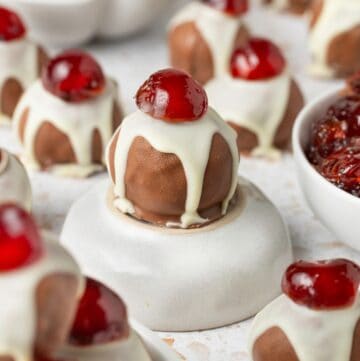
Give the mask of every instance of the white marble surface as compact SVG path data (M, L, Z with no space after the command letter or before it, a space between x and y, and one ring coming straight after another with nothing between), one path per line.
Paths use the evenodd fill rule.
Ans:
M292 156L287 154L281 161L277 162L249 159L242 159L239 172L259 185L280 209L288 224L297 258L316 258L346 256L360 261L360 256L337 241L314 217L304 203L297 184ZM127 110L133 109L133 96L137 88L151 72L167 66L167 53L165 43L165 24L167 19L160 19L156 28L145 33L119 43L98 43L87 46L99 59L108 73L115 77L121 85L124 102ZM273 38L284 48L292 69L304 90L308 99L337 85L336 81L316 81L306 76L306 68L308 61L306 50L306 21L292 17L256 10L250 14L248 21L255 34L264 34ZM246 350L246 335L250 321L221 329L197 333L168 333L160 335L174 343L174 347L189 361L248 361L249 357ZM72 202L85 192L104 175L85 180L75 180L56 178L43 174L30 174L34 192L34 212L40 225L45 229L59 234L66 214ZM12 132L8 129L0 129L0 145L14 151L18 151ZM204 295L204 299L193 302L206 302L206 297L212 295Z

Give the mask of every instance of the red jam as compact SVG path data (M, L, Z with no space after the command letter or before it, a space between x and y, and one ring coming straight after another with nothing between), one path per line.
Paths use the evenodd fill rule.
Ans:
M201 85L193 79L187 73L174 69L165 69L153 74L139 89L136 96L136 102L139 109L143 112L157 119L172 123L194 121L200 119L206 112L208 108L208 99L205 91Z
M203 0L203 2L229 15L234 16L238 16L247 12L249 7L248 4L248 0Z
M360 282L360 267L356 264L348 260L340 259L328 261L309 262L300 261L290 266L285 273L282 283L283 292L296 303L315 310L331 310L345 308L352 306L357 296Z
M257 38L250 39L245 46L237 48L232 55L230 69L233 77L248 80L264 80L272 78L281 74L284 70L286 66L286 61L279 48L271 42L265 39Z
M63 53L52 59L44 69L42 75L43 86L52 94L68 102L82 102L97 97L104 91L106 82L104 74L100 66L92 56L79 50L71 50Z
M4 7L0 7L0 40L6 42L22 38L26 35L26 28L20 17L15 13Z
M311 139L308 151L308 157L310 161L325 178L340 188L356 196L360 197L360 124L360 98L354 95L341 97L337 102L330 107L324 116L315 122L312 127Z
M30 265L37 261L43 254L43 244L37 227L32 217L23 209L13 204L5 204L0 206L0 273L5 272L13 271Z
M332 153L322 161L320 166L317 167L319 172L327 179L338 187L360 198L360 141L359 144L352 146L348 146Z
M128 337L129 329L126 307L121 299L115 293L99 282L88 278L87 280L85 293L79 303L77 313L69 339L69 343L76 346L86 346L110 342Z

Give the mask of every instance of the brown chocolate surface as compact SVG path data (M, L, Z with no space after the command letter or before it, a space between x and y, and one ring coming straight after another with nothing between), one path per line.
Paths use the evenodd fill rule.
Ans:
M304 106L304 99L301 91L296 82L292 80L288 105L283 119L277 130L274 140L274 146L282 150L285 150L289 148L291 143L291 134L294 123L298 114ZM258 145L257 135L250 130L247 129L236 124L230 120L227 120L237 133L238 134L237 143L240 153L247 155Z
M46 169L54 165L76 163L77 161L72 145L68 136L55 127L50 121L45 121L39 129L35 138L34 150L36 158L43 169ZM103 147L101 136L98 130L94 130L92 144L92 160L94 164L101 164L103 156L102 145ZM122 111L118 103L114 102L113 117L113 130L116 131L122 120ZM22 143L24 139L24 134L26 127L30 109L25 109L19 123L19 137Z
M186 22L175 27L170 31L168 41L170 53L170 62L173 67L186 71L202 84L204 84L214 77L214 67L212 54L208 45L197 28L195 22ZM239 30L234 45L234 49L239 46L245 44L249 37L247 29L243 26Z
M330 67L335 71L335 75L339 77L345 77L350 75L360 69L360 21L359 25L355 27L349 31L341 33L332 40L329 45L327 57L327 62Z
M39 75L40 75L44 66L47 65L48 61L49 61L49 57L44 48L40 47L38 47L38 71Z
M38 359L45 360L53 355L54 351L58 349L65 341L72 324L76 310L78 298L78 289L79 285L76 277L69 274L52 274L44 278L39 284L36 291L37 328L35 334L34 355L36 354L40 356L33 359ZM0 361L15 361L11 356L0 356ZM9 327L21 327L21 325L9 325Z
M126 197L134 204L136 213L134 217L154 224L163 225L169 222L179 222L181 216L185 211L185 206L187 191L187 183L184 170L180 160L175 154L162 153L153 148L147 140L141 137L136 137L129 151L125 177ZM233 162L230 148L221 135L215 134L213 140L208 164L206 170L199 210L201 216L212 221L221 217L221 208L223 200L227 197L231 187ZM115 151L119 136L115 136L109 152L110 176L114 179L116 165L114 161Z
M55 350L65 342L75 316L78 298L78 289L79 285L75 276L68 274L54 274L46 277L38 284L36 295L36 306L38 314L35 347L35 351L40 355L51 356Z
M12 117L16 107L24 91L24 90L21 84L17 79L13 78L8 78L3 85L1 92L1 100L0 104L1 108L1 112L6 115L10 118ZM43 48L39 47L38 50L38 74L40 74L42 67L48 62L48 58L47 54Z
M294 349L286 335L279 327L273 327L264 333L255 343L252 351L254 361L300 361ZM349 361L360 361L360 320L357 324L355 329L351 357ZM335 339L333 342L337 342Z
M351 356L350 361L360 361L360 320L359 320L356 326L354 334L353 344Z
M253 349L253 361L299 361L299 360L290 342L284 332L278 327L274 327L265 332L255 343Z
M1 112L11 118L18 103L24 91L20 83L17 79L13 78L8 78L3 85L1 92Z
M319 17L321 14L323 7L324 3L323 0L313 0L313 3L311 7L311 16L310 27L313 28L319 19Z
M360 21L359 25L346 32L340 33L332 39L328 47L327 56L327 65L334 70L334 77L346 77L359 70L360 70ZM311 27L314 27L317 22L318 21L324 6L324 0L315 0L312 9L312 14Z

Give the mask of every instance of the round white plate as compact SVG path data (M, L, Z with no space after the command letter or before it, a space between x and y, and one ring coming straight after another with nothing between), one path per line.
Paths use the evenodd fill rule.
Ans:
M132 327L136 331L143 341L151 357L152 361L183 361L182 358L154 333L138 322L134 320L130 321Z

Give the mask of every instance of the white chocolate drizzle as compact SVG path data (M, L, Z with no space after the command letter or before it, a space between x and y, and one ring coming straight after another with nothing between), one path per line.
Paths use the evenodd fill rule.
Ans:
M279 157L280 153L273 145L276 132L284 117L288 105L290 93L291 77L286 69L281 75L268 80L263 80L251 81L233 78L229 75L213 79L205 87L209 99L209 103L220 115L224 119L247 129L256 134L258 139L258 145L252 152L255 156Z
M1 155L0 164L0 203L5 203L9 202L18 204L28 211L31 209L32 198L30 182L24 166L20 162L15 156L0 148L0 157Z
M312 57L312 64L309 71L315 75L326 77L330 77L334 75L334 69L331 68L328 63L328 52L331 41L340 34L351 30L357 26L360 26L360 0L325 0L319 17L310 34L309 47Z
M213 58L215 71L215 76L226 73L228 71L230 59L234 48L236 37L240 28L244 25L242 17L232 17L223 12L206 5L199 2L193 2L184 7L170 22L170 30L181 24L189 22L194 22L197 28L209 46Z
M134 214L134 206L126 197L125 177L129 150L136 137L143 137L159 152L175 154L180 160L183 166L187 182L187 196L184 213L181 218L181 228L188 228L191 224L206 223L206 219L201 218L197 211L200 203L203 187L204 177L210 154L213 138L216 133L221 134L229 146L233 158L232 181L229 193L223 203L222 214L226 214L229 203L235 194L237 183L237 174L239 159L236 143L236 134L219 116L215 111L209 109L206 115L197 121L172 124L157 119L138 111L125 118L120 128L120 132L115 151L115 184L114 188L115 198L115 207L124 213ZM169 227L176 225L168 223Z
M251 353L253 353L254 344L265 332L274 327L279 327L286 335L294 349L300 361L349 361L351 357L355 327L360 318L360 303L358 297L354 305L345 309L330 311L323 311L313 310L303 306L298 305L291 300L286 295L282 295L270 304L256 316L250 332L249 344Z
M119 361L117 360L126 361L151 361L150 357L137 333L132 328L129 337L118 341L90 346L82 346L78 347L70 345L66 345L59 351L58 356L62 359L66 359L78 361Z
M32 359L36 328L37 317L36 300L36 291L39 284L46 276L53 274L68 274L73 275L79 280L79 298L84 285L82 277L78 266L70 255L59 245L53 241L45 241L45 253L42 258L34 264L22 269L11 272L4 273L0 273L0 292L1 296L0 319L0 355L8 355L12 357L17 361L27 361Z
M13 78L19 82L24 90L32 84L37 79L39 62L38 55L38 46L25 38L24 39L16 40L8 42L0 41L0 91L3 91L5 83L8 79ZM4 114L0 114L0 122L8 122L11 120ZM0 95L0 101L4 98Z
M117 101L117 88L114 82L107 80L107 86L103 94L94 99L78 103L72 103L66 102L45 90L39 79L24 95L16 109L14 116L14 123L17 135L19 134L19 128L20 120L25 110L29 108L29 114L25 129L23 147L24 145L24 163L33 170L41 168L35 154L35 139L40 128L45 122L49 122L62 132L66 134L71 144L76 157L77 163L73 164L54 165L51 170L52 172L62 176L85 177L103 169L103 164L93 164L92 159L92 149L93 131L98 130L102 140L103 154L105 154L106 145L111 138L113 133L113 110L114 102ZM105 164L105 156L103 161Z

